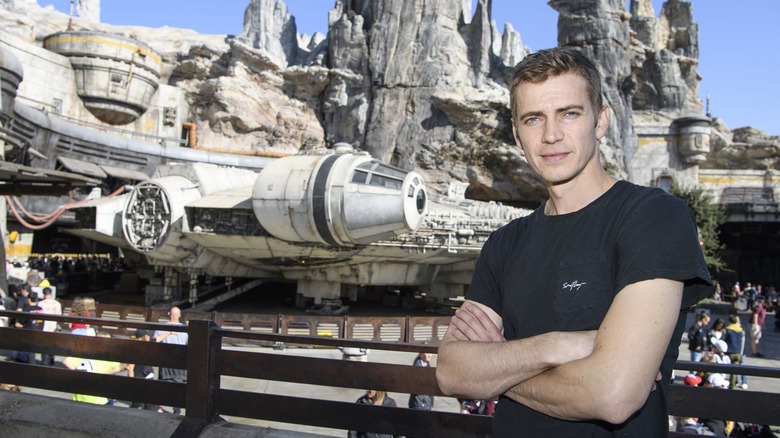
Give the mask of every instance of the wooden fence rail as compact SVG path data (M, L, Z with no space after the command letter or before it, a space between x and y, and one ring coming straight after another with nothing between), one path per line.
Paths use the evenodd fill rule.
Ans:
M189 319L203 319L212 320L220 328L257 333L269 333L317 336L352 339L437 345L444 335L449 324L450 316L362 317L241 313L211 312L196 312L184 310L182 314L182 322L186 323ZM96 318L103 320L112 320L126 322L168 322L167 309L97 303ZM124 336L132 336L131 325L120 325L102 324L103 330L115 335ZM63 313L67 315L70 310L71 301L62 300ZM248 342L266 345L267 341L253 341L249 338L235 338Z
M470 437L491 436L492 426L490 417L454 413L368 406L329 400L318 400L279 394L264 394L221 388L220 376L229 376L335 387L379 390L443 396L435 380L435 369L390 364L336 360L231 350L223 347L227 339L290 345L327 346L343 346L407 352L436 351L436 345L377 341L376 325L372 323L371 340L357 340L317 335L317 324L307 317L300 324L314 335L299 335L219 328L211 319L190 319L185 329L189 335L188 346L150 343L116 338L98 338L59 333L27 331L20 337L20 329L0 328L0 349L52 354L187 369L187 383L179 383L86 373L41 366L7 362L0 363L0 374L3 382L64 392L107 396L111 398L186 408L186 416L173 436L196 436L207 425L224 415L339 429L362 430L396 435ZM780 394L671 385L668 392L670 414L674 415L715 418L762 424L777 424L780 420ZM170 330L170 325L155 323L43 315L35 317L63 322L85 322L98 326L111 326L129 332L137 328ZM747 366L725 366L681 361L675 366L677 370L724 371L748 375L780 378L780 370ZM392 319L393 326L408 338L410 319ZM29 317L26 313L0 311L0 316ZM351 319L343 319L344 327L348 327ZM365 324L363 320L354 318L356 324ZM338 333L351 333L345 329Z

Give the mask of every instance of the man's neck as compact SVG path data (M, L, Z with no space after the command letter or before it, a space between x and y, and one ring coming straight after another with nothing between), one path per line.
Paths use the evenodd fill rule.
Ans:
M574 179L561 184L548 184L547 186L549 197L544 210L546 215L558 215L576 212L585 207L597 199L609 190L617 181L603 170L600 167L594 176L590 176L582 174Z

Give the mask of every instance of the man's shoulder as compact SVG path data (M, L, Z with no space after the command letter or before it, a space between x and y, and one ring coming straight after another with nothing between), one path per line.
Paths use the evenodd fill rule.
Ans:
M538 210L531 213L530 215L514 219L508 223L491 232L488 240L489 242L492 238L494 242L496 241L506 241L503 239L508 239L523 233L534 221L538 214Z
M623 180L616 183L617 187L615 197L624 199L624 202L629 205L635 207L645 206L649 208L656 208L663 205L670 205L675 206L684 205L683 201L659 188L639 185Z

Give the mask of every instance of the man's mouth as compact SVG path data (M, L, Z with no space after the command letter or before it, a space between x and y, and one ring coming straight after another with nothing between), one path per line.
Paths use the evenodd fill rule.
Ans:
M560 161L567 157L570 154L567 152L549 152L551 153L546 153L542 155L541 154L542 159L546 161L547 162L551 162L552 163Z

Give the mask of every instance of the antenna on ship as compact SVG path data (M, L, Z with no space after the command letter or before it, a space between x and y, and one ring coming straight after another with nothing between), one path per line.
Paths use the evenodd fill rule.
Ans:
M73 30L72 27L72 20L74 12L74 4L75 0L70 0L70 15L69 19L68 26L67 30L69 31Z

